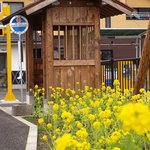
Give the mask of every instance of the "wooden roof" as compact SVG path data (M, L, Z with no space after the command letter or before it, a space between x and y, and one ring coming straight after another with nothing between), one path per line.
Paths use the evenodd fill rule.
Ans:
M125 14L123 13L130 15L135 10L125 4L117 0L101 0L99 5L100 9L100 18L104 18L121 14ZM59 1L57 0L39 0L37 1L32 3L19 10L15 12L9 16L1 20L2 24L4 25L8 23L9 23L10 19L14 16L16 15L20 15L29 16L40 11L46 7L50 5L55 5L59 4ZM90 1L94 1L92 0L87 0Z

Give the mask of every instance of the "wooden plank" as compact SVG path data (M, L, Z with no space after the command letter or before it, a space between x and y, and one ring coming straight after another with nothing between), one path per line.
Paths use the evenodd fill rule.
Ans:
M67 73L67 87L73 89L75 89L75 76L74 67L66 67L68 68Z
M89 65L90 66L94 66L95 64L95 60L59 60L61 61L57 60L54 60L54 66L85 66Z
M61 87L65 89L69 87L67 87L68 79L67 74L68 68L66 67L61 67L61 75L60 73L61 77L61 81L60 84L61 82Z
M89 49L88 44L89 46L88 41L89 43L88 38L88 26L86 26L86 60L90 59L89 58Z
M47 72L46 67L46 51L45 44L46 32L45 28L46 28L45 24L46 26L45 18L46 20L45 16L45 12L44 10L42 17L42 48L43 62L43 86L47 91L48 86L47 88L46 75L46 70Z
M67 47L68 43L68 41L67 38L68 40L67 33L67 26L65 26L65 57L67 61L68 59L68 45Z
M34 73L33 66L33 42L34 44L33 39L33 31L32 20L29 19L29 21L31 24L29 28L26 33L26 64L27 68L26 72L27 72L26 80L27 86L27 90L29 90L29 89L34 87L34 82L33 84L34 79L33 77Z
M58 59L61 60L61 56L60 45L60 24L58 27Z
M100 31L99 33L100 26L100 22L99 18L100 18L99 8L97 8L97 11L95 13L95 24L94 37L94 41L95 57L95 84L96 88L99 88L101 84L101 73L100 75L101 71L100 58L100 42L99 44L100 40Z
M78 26L76 25L80 26L79 25L83 26L90 25L94 25L94 23L92 22L67 22L67 19L65 23L65 21L61 22L57 22L59 21L55 19L55 22L53 19L53 24L55 25L59 25L66 26L64 25L73 26L71 25Z
M54 85L54 81L53 66L53 54L54 56L53 52L54 54L53 50L54 52L53 48L54 50L53 45L53 31L52 16L51 9L47 9L46 12L46 32L47 30L46 35L45 43L46 53L46 59L47 65L46 63L47 67L46 66L47 70L47 75L46 73L47 79L46 77L48 85L48 86L52 86Z
M57 1L58 0L46 0L44 1L43 1L40 3L32 7L31 8L26 10L26 14L29 15L45 7L46 6L47 6Z
M95 87L95 70L94 66L88 66L88 74L89 74L88 78L89 86L94 87Z
M80 66L75 66L75 72L74 70L75 74L75 89L77 92L79 88L80 90L81 86L81 73ZM78 81L79 84L77 84Z
M81 26L79 26L79 58L81 61L82 57L82 35Z
M54 78L55 76L54 81L54 87L61 87L61 72L60 67L54 67Z
M88 82L89 76L88 66L82 66L80 67L81 71L81 88L84 88L84 86L88 86L89 84L89 80Z
M62 22L66 21L67 11L67 7L59 7L60 13L60 22Z
M74 11L73 7L67 7L66 21L66 23L70 23L69 22L71 23L74 22Z
M55 23L54 22L58 23L56 24L59 25L60 19L60 10L56 7L52 8L51 9L52 17L52 21L55 26Z
M72 48L73 60L75 59L75 34L74 31L75 33L74 27L73 25L72 28Z
M80 22L81 12L80 7L75 7L73 8L75 13L74 18L74 22L78 22L79 23Z

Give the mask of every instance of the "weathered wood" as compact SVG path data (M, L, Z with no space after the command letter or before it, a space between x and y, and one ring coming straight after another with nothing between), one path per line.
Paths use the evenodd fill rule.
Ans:
M140 60L140 62L137 75L135 84L134 89L134 94L138 94L141 87L142 88L144 87L144 83L146 78L146 74L148 70L150 61L150 20L149 23L146 36L145 39L143 48L142 52L143 50L142 56Z
M55 76L54 83L54 87L61 87L61 75L60 71L61 73L61 68L59 67L54 67L54 78Z
M54 64L55 68L57 66L88 66L86 65L90 66L94 66L95 65L95 61L93 60L59 60L61 61L57 60L54 60Z
M74 82L75 78L74 75L75 75L74 71L74 67L67 67L67 88L75 89L74 88L74 86L75 82L74 84L75 80Z
M51 9L47 9L46 12L46 32L47 30L46 35L45 43L46 53L46 63L47 61L46 66L47 72L46 76L48 77L46 77L48 86L53 86L54 84L54 76L53 72L54 74L53 70L54 72L53 67L53 58L54 52L53 48L54 50L53 46L54 48L53 43L53 29L52 18L52 14Z
M95 22L94 37L95 35L94 42L95 56L95 85L98 89L100 86L100 82L101 76L100 72L101 68L100 61L100 42L99 44L100 40L100 32L99 34L100 22L99 20L100 16L99 9L98 7L96 12L97 16L95 18Z
M33 32L33 28L31 19L28 19L30 23L31 24L29 29L27 30L26 35L26 64L27 72L26 70L27 74L26 79L27 83L27 87L28 91L29 89L34 87L34 82L33 84L34 78L33 80L34 76L33 78L34 73L33 66L33 37L32 39Z
M45 13L47 12L43 11L42 20L42 49L43 55L42 53L43 57L43 86L46 90L47 88L47 84L46 80L47 82L46 77L47 77L46 74L46 70L47 72L46 67L46 47L44 46L46 46L45 42L46 36L46 25L45 18L46 20L45 15Z

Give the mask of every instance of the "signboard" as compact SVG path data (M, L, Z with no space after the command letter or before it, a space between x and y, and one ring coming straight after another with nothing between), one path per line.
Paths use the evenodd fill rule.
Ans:
M10 21L10 28L13 32L14 33L19 35L24 34L27 30L29 26L29 24L26 18L20 15L17 15L13 17Z

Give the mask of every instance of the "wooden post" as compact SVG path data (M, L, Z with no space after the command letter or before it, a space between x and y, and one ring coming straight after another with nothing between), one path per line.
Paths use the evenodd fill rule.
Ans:
M149 23L148 27L147 32L144 43L143 50L142 50L143 52L140 62L137 75L134 89L134 94L138 94L141 87L142 88L144 87L145 77L146 79L146 74L148 70L150 61L150 20Z
M46 28L45 30L46 26L45 17L46 12L44 11L43 10L42 21L42 51L43 53L42 54L43 58L42 56L43 62L43 86L46 90L47 89L46 74L46 70L47 72L46 67L46 50L45 46L46 32Z
M27 86L27 90L30 90L28 89L33 88L34 84L33 85L34 79L33 77L34 73L33 58L33 27L31 21L31 19L28 19L30 23L30 26L26 33L26 67L27 65L26 69L27 67L26 71L27 77L26 75Z
M46 12L46 34L45 32L46 36L45 42L46 56L46 73L47 91L49 86L54 86L54 68L53 64L54 60L53 59L54 55L53 50L53 29L52 18L52 14L51 9L47 9Z
M101 80L100 73L101 73L100 70L101 70L100 67L101 66L100 63L100 43L99 45L100 37L100 31L99 33L100 27L100 23L99 19L100 17L99 8L97 8L96 13L97 14L95 18L95 22L94 37L94 42L95 56L95 87L98 88L100 87L100 78Z

